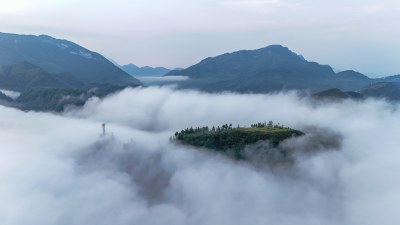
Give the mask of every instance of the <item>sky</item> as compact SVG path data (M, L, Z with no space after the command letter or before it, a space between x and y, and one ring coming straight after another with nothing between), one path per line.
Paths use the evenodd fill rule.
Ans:
M243 49L257 49L273 44L281 44L302 55L308 60L330 65L339 70L353 69L371 76L386 76L400 73L400 49L398 20L400 22L400 2L396 0L327 0L323 1L311 0L140 0L88 0L84 1L72 0L0 0L0 32L30 34L47 34L57 38L70 40L116 61L121 64L133 63L138 65L163 66L171 68L190 66L207 57Z

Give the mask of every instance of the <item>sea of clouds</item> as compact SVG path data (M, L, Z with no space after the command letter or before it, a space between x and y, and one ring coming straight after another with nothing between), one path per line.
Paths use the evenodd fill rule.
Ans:
M328 225L332 224L357 225L400 224L400 151L400 107L382 100L346 101L326 103L317 103L291 93L267 95L222 93L218 94L208 94L195 91L180 91L165 87L126 89L102 100L93 98L81 109L71 109L61 114L26 112L0 106L0 225L47 225L92 224L101 225L150 224L191 224L195 225L224 224ZM305 137L295 138L283 143L283 147L308 153L296 155L296 162L284 171L255 166L245 162L234 161L224 156L172 143L170 139L174 132L188 127L220 125L227 123L244 126L270 120L308 132ZM101 136L101 123L106 123L106 137Z

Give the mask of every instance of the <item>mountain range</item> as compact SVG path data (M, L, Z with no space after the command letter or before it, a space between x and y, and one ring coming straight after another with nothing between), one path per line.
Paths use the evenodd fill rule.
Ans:
M0 33L0 89L21 93L18 98L12 98L0 93L0 103L26 110L53 110L60 111L71 105L79 106L85 103L87 99L93 96L101 97L127 87L136 87L143 84L131 74L144 76L149 75L186 76L190 79L179 79L178 88L187 89L196 89L209 92L219 92L228 91L244 93L267 93L291 90L299 90L314 94L314 98L319 99L334 98L338 99L349 98L361 99L368 97L386 98L392 100L400 100L400 75L374 79L352 70L335 72L330 66L308 61L302 56L281 45L273 45L254 50L243 50L207 58L194 65L182 70L171 70L160 67L138 67L132 64L121 66L116 65L101 55L72 42L55 38L45 35L23 35Z

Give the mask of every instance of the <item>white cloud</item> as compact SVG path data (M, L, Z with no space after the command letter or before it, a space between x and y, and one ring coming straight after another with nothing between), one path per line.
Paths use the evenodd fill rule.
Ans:
M62 115L18 111L0 106L0 200L0 223L5 225L88 224L297 224L349 224L354 225L397 224L400 220L398 213L400 182L397 178L398 165L398 136L400 124L398 106L375 100L359 102L348 101L323 105L315 105L292 94L266 95L206 94L193 91L178 91L165 88L148 88L144 89L128 89L101 101L93 99L82 110L72 111ZM339 151L324 151L308 156L300 156L298 163L292 173L279 173L264 169L257 169L244 163L230 161L220 156L206 153L186 147L171 144L168 139L176 130L188 127L232 122L244 125L271 119L299 129L309 126L327 128L343 137ZM99 137L102 122L107 122L107 132L114 134L114 139L103 139ZM299 140L291 144L300 148L303 144Z

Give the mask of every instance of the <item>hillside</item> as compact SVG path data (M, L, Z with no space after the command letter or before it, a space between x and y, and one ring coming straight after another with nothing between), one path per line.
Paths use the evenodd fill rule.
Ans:
M333 88L327 90L315 93L312 96L312 98L319 100L341 100L351 98L351 96L337 88Z
M62 74L51 74L44 70L28 62L21 62L11 65L6 65L0 66L0 88L14 91L23 92L33 88L42 87L67 88L80 88L85 87L83 83L71 77L66 76Z
M8 105L24 110L47 111L51 111L60 112L70 107L78 107L84 105L88 99L94 96L101 98L116 92L132 86L125 86L105 84L101 84L94 87L90 89L84 90L85 89L67 88L43 87L38 87L30 89L26 91L22 92L20 96L14 100L9 100Z
M363 94L358 91L349 91L345 92L337 88L332 88L327 90L326 90L312 94L311 97L312 99L317 100L337 101L343 100L347 99L360 100L364 99L365 97Z
M400 83L400 75L392 75L394 76L390 76L378 79L379 81L384 82L391 82Z
M0 65L11 65L22 62L27 62L39 67L48 73L53 74L61 74L86 85L101 84L107 83L116 85L141 84L138 80L129 75L116 66L100 54L89 50L72 42L65 40L56 39L52 37L44 35L37 36L31 35L23 35L0 33Z
M248 128L242 127L233 128L232 125L225 125L215 128L201 127L203 128L189 128L175 133L175 139L184 144L209 149L215 151L224 153L237 159L244 159L245 157L244 149L248 145L256 143L260 141L269 141L272 146L276 146L282 141L291 137L303 135L302 132L290 128L286 128L276 125L275 126L269 125L269 126L264 123L259 123Z
M354 91L365 86L375 82L374 80L358 72L351 70L348 70L337 73L334 77L335 78L330 81L332 86L335 87L339 88L345 91Z
M180 87L185 88L195 88L207 91L227 91L266 93L273 91L277 91L295 89L308 89L314 91L319 91L331 88L339 88L346 91L354 90L371 83L371 79L361 74L354 71L347 71L336 74L330 66L308 61L301 56L293 52L287 48L279 45L272 45L267 47L255 50L243 50L235 52L207 58L196 64L184 70L171 72L167 75L178 75L187 76L191 78L187 81L180 83Z
M8 34L0 33L0 89L8 91L14 91L20 93L19 97L13 99L0 96L1 100L0 104L19 108L25 110L54 111L61 111L70 106L80 106L84 104L87 99L93 96L101 97L127 87L135 87L142 84L137 80L123 71L99 54L91 51L71 42L64 40L60 40L44 35L39 36Z
M27 62L21 62L7 66L0 66L0 89L8 91L15 91L21 94L14 99L10 98L1 93L0 96L0 104L18 108L25 110L52 111L61 111L70 106L82 106L91 96L103 97L114 92L121 90L127 87L137 87L133 84L126 85L104 84L96 84L86 85L66 74L51 74L36 66Z

